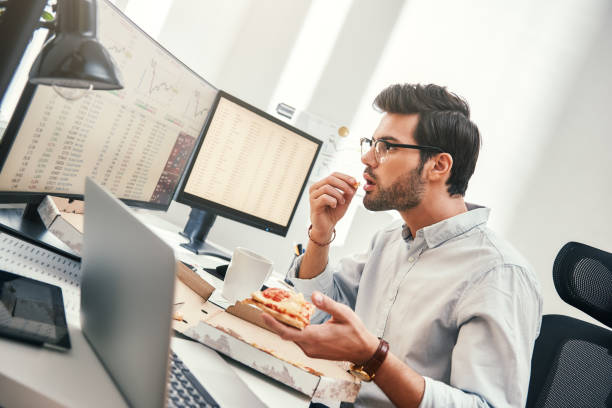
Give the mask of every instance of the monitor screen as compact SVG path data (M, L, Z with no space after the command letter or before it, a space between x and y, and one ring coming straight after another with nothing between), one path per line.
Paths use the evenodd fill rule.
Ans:
M179 190L177 201L207 211L256 227L285 236L321 146L321 141L278 119L224 92L219 91L195 154Z
M98 1L98 38L110 53L121 74L124 89L116 91L89 91L79 99L67 100L50 87L28 85L0 144L0 200L6 202L37 202L48 194L81 199L84 193L85 177L89 176L108 188L114 195L131 205L163 210L167 208L173 198L188 161L192 154L217 91L214 87L183 64L140 29L107 0Z

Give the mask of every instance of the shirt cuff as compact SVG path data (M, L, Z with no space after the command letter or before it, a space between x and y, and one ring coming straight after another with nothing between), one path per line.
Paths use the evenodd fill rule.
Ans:
M308 279L303 279L297 278L303 257L303 255L301 255L295 259L287 273L286 279L292 283L297 291L304 294L310 301L310 297L313 291L317 290L328 296L332 297L333 285L333 273L332 269L328 264L320 274L315 277Z
M440 381L435 380L426 376L423 376L425 383L425 388L422 400L418 408L429 408L455 406L485 407L489 408L490 406L483 398L478 395L465 392L461 390L448 385Z
M434 385L435 381L428 377L424 376L423 377L425 381L425 387L423 396L418 408L426 408L433 407L433 392L432 388L436 385Z
M297 277L303 256L303 254L295 259L287 273L286 280L292 283L296 291L303 294L308 301L312 302L311 296L314 291L319 291L329 297L333 298L333 270L328 266L318 275L310 279L303 279L297 278ZM326 312L317 309L311 320L312 323L322 323L330 317Z

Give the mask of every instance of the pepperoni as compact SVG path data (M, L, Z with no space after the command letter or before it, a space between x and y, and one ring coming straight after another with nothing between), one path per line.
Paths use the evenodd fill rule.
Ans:
M279 302L290 297L290 293L285 290L278 288L266 288L262 293L263 296L268 299L272 300L276 302Z
M278 312L298 319L303 321L308 324L314 308L307 304L302 305L299 315L293 314L273 303L266 302L265 305L274 310ZM268 288L261 292L264 298L268 299L272 302L280 303L280 302L291 297L291 293L283 289L279 288Z

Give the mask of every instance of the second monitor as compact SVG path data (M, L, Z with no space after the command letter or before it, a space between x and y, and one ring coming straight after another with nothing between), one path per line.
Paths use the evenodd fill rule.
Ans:
M321 141L286 123L223 91L219 91L211 109L207 123L192 160L183 180L176 200L206 213L192 211L186 231L192 242L185 247L197 253L207 253L205 238L217 214L282 236L286 235L298 204L321 147Z

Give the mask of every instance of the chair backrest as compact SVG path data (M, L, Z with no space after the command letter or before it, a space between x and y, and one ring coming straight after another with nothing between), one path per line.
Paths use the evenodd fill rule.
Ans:
M612 331L575 318L561 315L544 315L540 334L535 344L531 369L531 376L526 407L531 408L581 408L612 407Z
M612 327L612 254L577 242L569 242L562 247L555 260L553 268L553 278L556 289L562 299L567 303L583 311L609 327Z
M532 360L531 377L527 401L527 408L612 407L612 331L571 317L558 315L544 315L540 335L536 341ZM575 242L569 242L558 252L553 269L553 277L556 289L563 300L585 312L608 326L612 324L612 254Z

